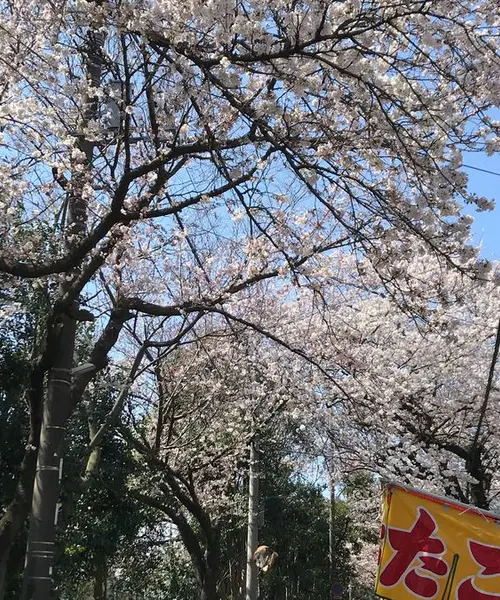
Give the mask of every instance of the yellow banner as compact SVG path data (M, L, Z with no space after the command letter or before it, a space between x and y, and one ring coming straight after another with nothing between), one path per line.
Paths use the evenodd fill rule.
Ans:
M380 557L376 589L377 596L389 600L500 600L500 517L450 500L429 495L397 485L387 485L385 496Z

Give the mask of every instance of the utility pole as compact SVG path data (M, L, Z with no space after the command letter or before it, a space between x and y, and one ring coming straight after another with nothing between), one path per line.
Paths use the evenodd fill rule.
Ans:
M258 569L253 557L254 552L258 545L259 498L259 461L257 444L253 438L250 447L249 478L248 519L247 542L247 558L246 581L246 593L245 600L257 600L258 596Z
M330 470L328 470L329 500L329 571L330 587L335 583L334 579L335 571L335 495L335 483L331 474Z
M62 307L56 302L48 325L48 337L54 348L52 364L49 372L46 397L44 401L36 472L34 484L21 600L51 600L52 594L56 531L60 482L62 475L62 457L67 423L72 413L71 390L77 320L92 320L92 316L86 311L80 310L77 299L68 307L64 301L71 284L65 276L78 275L78 269L64 275L58 290L58 299ZM87 217L87 207L81 193L83 181L78 169L74 170L71 181L65 183L66 199L68 209L65 227L67 248L71 249L85 233ZM99 87L103 69L102 52L104 44L104 35L89 29L84 57L87 80L93 90ZM88 96L84 101L81 129L82 133L98 112L97 98ZM92 167L94 144L81 135L74 144L83 154L86 168Z

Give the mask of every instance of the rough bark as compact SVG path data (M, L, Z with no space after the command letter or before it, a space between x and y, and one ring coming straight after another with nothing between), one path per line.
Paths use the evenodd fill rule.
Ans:
M94 600L106 600L107 596L107 569L106 560L104 556L99 557L95 570L94 577L93 594Z
M48 365L46 353L36 360L30 374L29 383L25 396L28 402L30 415L30 428L23 459L19 468L17 482L13 497L0 520L0 600L4 597L6 590L7 567L9 560L11 549L22 528L28 516L32 500L33 484L35 475L42 416L41 410L43 395L43 382L46 369Z
M0 600L3 600L5 593L5 582L7 570L7 564L9 556L10 555L6 554L0 557Z
M36 467L37 455L37 450L35 446L28 446L20 468L19 476L14 496L7 508L0 522L0 600L2 600L6 592L6 584L7 566L9 559L12 546L24 524L29 513Z

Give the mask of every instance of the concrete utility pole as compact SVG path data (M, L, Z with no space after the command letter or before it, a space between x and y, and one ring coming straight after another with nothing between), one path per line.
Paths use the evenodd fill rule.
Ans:
M245 600L257 600L258 596L258 570L253 557L254 552L258 545L259 498L259 466L258 449L254 439L250 446L249 479L248 518L247 545L246 593Z
M331 586L335 583L334 579L335 571L335 513L336 508L335 503L335 483L329 470L328 475L329 497L329 577Z

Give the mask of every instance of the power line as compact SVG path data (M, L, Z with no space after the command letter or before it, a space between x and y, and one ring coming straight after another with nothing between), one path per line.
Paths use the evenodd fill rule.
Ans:
M500 177L500 173L493 171L481 168L466 164L463 164L463 167L474 170L493 175Z

